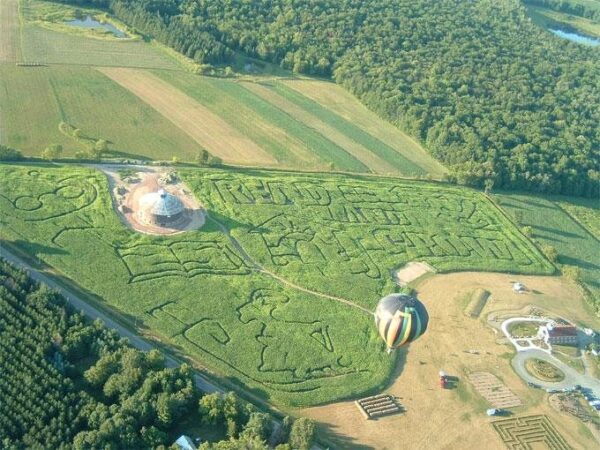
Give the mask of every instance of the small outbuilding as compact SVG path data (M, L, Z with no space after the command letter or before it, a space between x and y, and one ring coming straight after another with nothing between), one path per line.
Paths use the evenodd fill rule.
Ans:
M144 222L155 225L163 226L167 226L177 222L182 218L185 210L184 205L180 199L174 195L169 193L163 189L158 190L160 191L146 194L140 198L140 219Z

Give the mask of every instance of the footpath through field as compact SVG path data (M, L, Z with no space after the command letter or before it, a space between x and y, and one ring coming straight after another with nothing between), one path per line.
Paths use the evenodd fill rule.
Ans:
M216 224L227 237L235 248L246 261L256 270L267 275L284 284L294 289L313 295L342 303L352 307L357 308L366 313L372 316L373 312L349 300L339 297L337 297L308 289L298 285L270 271L259 264L245 251L240 243L231 235L230 230L217 220L207 215L209 221L210 220Z

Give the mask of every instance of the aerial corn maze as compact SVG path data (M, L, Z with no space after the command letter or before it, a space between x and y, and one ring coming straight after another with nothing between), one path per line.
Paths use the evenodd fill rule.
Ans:
M271 171L187 169L178 172L208 212L206 224L199 230L168 237L141 235L124 226L115 213L104 173L87 168L4 165L0 167L0 226L2 240L38 257L83 288L218 373L269 400L288 405L311 405L371 392L385 384L394 366L394 356L387 355L374 327L371 313L380 297L395 290L393 271L409 261L425 261L440 271L483 270L547 275L555 270L536 249L488 199L478 192L439 184L354 176L293 174Z

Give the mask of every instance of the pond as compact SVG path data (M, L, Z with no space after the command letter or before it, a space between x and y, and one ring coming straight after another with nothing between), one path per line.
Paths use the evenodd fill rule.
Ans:
M109 23L102 23L96 20L92 17L88 15L84 20L76 19L65 22L67 25L85 28L101 28L109 31L118 38L126 38L127 34L113 25Z
M591 37L585 36L580 34L557 29L550 29L548 30L560 37L580 44L588 45L592 46L596 46L600 45L600 39L596 39Z

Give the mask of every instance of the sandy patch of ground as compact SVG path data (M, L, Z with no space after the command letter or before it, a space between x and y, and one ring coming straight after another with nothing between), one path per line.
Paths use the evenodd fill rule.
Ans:
M428 264L424 262L410 262L395 272L395 277L396 281L399 286L405 286L409 283L417 279L423 275L427 273L435 272L434 268Z
M494 310L518 310L532 304L576 320L588 316L578 288L557 277L528 277L505 274L469 273L439 274L424 280L418 286L418 294L428 310L430 316L429 327L425 335L398 354L400 360L398 374L385 392L395 396L406 409L406 413L375 420L365 420L352 401L305 409L301 413L320 422L327 435L336 441L340 448L407 449L505 449L504 445L490 423L495 419L486 416L485 409L492 407L475 390L468 379L469 373L484 371L494 375L523 402L523 406L512 408L515 415L530 414L546 414L564 438L575 448L593 448L597 445L590 433L583 433L581 424L573 417L559 413L548 404L545 391L529 388L514 372L510 364L513 353L512 347L497 343L501 335L486 323L487 312ZM463 317L465 295L479 287L486 289L492 293L493 300L487 304L481 318L475 319ZM440 370L459 378L458 387L454 389L440 389L438 375ZM527 294L512 293L512 283L516 280L524 283L531 291Z
M18 0L2 0L0 3L0 62L15 62L17 59L18 33L19 28L18 9Z
M137 174L139 181L131 183L123 181L118 172L119 167L103 166L102 170L107 174L116 211L123 223L136 231L147 234L168 235L176 234L201 228L205 222L205 211L192 194L181 181L171 184L164 184L159 181L163 173L152 168L139 168ZM160 188L180 198L185 207L183 217L176 223L165 226L160 226L147 223L140 219L138 208L141 197L148 193L157 192ZM123 194L116 194L119 190Z
M251 165L273 165L277 162L272 156L207 108L181 91L151 73L137 69L115 68L99 68L100 71L125 88L133 93L186 133L212 154L221 158L224 162Z
M250 83L244 82L244 87L256 94L283 111L321 134L345 150L376 173L397 173L397 170L391 165L360 144L354 141L316 117L270 89L258 83Z

